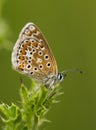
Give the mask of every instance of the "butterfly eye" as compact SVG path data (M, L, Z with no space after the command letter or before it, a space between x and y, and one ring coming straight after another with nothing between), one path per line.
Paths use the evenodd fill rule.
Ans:
M62 81L64 77L62 77L64 76L60 73L59 72L57 77L59 81Z

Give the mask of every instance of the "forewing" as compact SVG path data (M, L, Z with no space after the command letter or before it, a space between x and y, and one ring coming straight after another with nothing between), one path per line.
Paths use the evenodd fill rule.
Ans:
M32 23L28 23L22 30L16 43L13 49L12 56L12 62L13 68L21 72L21 73L29 75L29 76L39 80L41 80L49 74L56 75L58 71L57 69L57 65L54 57L51 50L50 49L44 37L38 28Z

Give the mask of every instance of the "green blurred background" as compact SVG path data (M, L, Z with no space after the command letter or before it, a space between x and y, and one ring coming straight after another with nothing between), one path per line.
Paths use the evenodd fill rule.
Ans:
M11 57L12 47L15 43L22 28L27 22L33 22L41 29L50 45L52 49L58 64L59 71L65 70L69 68L73 68L77 67L82 69L84 72L82 76L77 73L70 74L61 85L63 88L64 94L59 97L60 103L53 105L51 109L47 115L47 118L51 120L51 123L46 123L42 128L42 130L96 130L96 35L96 1L94 0L89 1L85 0L48 0L36 0L13 0L1 0L0 5L0 20L2 17L1 23L5 24L4 26L0 25L0 33L5 29L6 35L1 36L0 43L1 46L0 51L0 102L4 102L9 104L12 102L16 103L20 100L19 93L20 84L19 81L20 74L12 70L11 63ZM28 87L30 84L30 80L27 76L22 76L24 82ZM5 38L7 39L7 34L9 39L8 40L4 40ZM6 30L7 27L7 32Z

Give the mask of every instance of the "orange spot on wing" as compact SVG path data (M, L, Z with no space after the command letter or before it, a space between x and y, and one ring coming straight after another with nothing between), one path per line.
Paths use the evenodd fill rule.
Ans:
M36 42L35 41L32 45L36 47L38 46L38 43Z
M26 35L31 36L32 34L32 32L30 30L29 33Z
M30 44L30 41L27 41L25 45L30 46L31 42Z
M30 41L27 41L23 48L23 50L27 50L28 46L30 46L31 42L30 44Z
M25 59L24 56L19 56L19 58L20 60L24 60Z
M26 55L25 59L28 60L28 57Z
M35 29L31 32L36 33L37 31L37 29Z
M41 49L42 48L45 46L41 44L39 45Z
M26 48L23 48L20 53L20 54L25 55L26 54L25 49Z
M24 68L24 63L21 63L18 68L18 69L23 70Z

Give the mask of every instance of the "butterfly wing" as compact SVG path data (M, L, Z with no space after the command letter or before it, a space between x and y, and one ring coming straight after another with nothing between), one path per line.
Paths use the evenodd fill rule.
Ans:
M51 50L48 45L48 44L40 30L32 23L27 23L22 30L16 43L13 49L12 56L12 62L13 68L24 74L26 74L33 78L38 80L42 80L45 77L50 74L50 75L54 75L58 73L56 61Z

